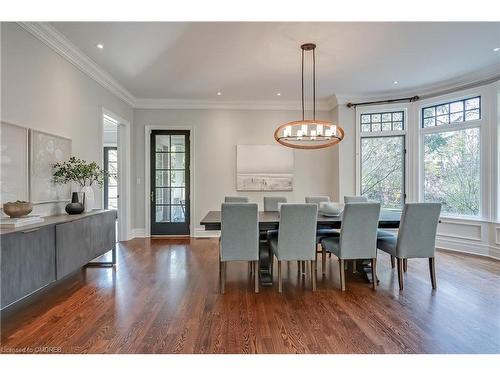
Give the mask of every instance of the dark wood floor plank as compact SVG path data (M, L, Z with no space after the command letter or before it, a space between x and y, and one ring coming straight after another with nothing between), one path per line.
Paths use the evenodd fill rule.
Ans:
M84 269L12 313L2 315L0 346L9 348L53 346L66 353L500 353L500 262L483 258L447 252L436 252L438 290L431 290L427 259L410 260L405 278L405 290L399 291L396 271L390 268L390 259L384 252L378 255L378 275L380 283L376 291L357 274L346 273L346 292L340 292L338 263L334 256L328 259L326 276L318 275L317 292L311 292L311 273L309 268L305 275L299 274L296 262L284 262L283 267L283 294L279 294L276 286L262 288L257 295L253 290L253 281L246 262L228 264L225 295L218 294L218 260L216 239L136 239L119 244L117 269Z

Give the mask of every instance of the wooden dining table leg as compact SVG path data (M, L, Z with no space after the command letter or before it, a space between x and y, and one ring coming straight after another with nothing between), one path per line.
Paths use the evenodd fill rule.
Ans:
M406 258L404 258L403 261L403 271L406 272L407 272L408 263L408 259Z
M259 293L259 274L258 270L259 266L258 267L259 262L258 260L253 262L254 266L254 271L255 269L254 276L255 293Z
M326 275L326 251L325 247L322 246L322 274L325 275Z

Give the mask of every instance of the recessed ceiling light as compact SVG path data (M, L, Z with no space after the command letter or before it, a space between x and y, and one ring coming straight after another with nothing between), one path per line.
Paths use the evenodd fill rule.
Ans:
M278 96L281 96L281 93L279 92L275 94Z
M221 91L217 92L217 96L221 96L223 94L220 92Z
M500 49L500 47L497 47L493 49L494 52L498 52Z
M399 82L397 80L393 82L395 86L396 85L399 83Z
M104 45L100 43L99 43L95 46L99 49L103 49L104 47Z

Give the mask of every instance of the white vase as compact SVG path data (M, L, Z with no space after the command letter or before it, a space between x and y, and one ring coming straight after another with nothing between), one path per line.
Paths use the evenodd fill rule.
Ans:
M94 196L94 191L92 187L90 186L86 186L81 189L81 192L85 194L84 199L84 212L89 212L93 210L95 197Z

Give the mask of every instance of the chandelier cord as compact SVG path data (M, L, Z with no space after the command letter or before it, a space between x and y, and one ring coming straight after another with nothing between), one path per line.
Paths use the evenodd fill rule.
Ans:
M302 120L305 120L305 116L304 97L304 51L302 48L302 55L301 74L302 78L301 85L302 103Z
M315 49L314 47L312 51L313 65L313 120L315 120L316 109L315 104L316 94L315 75Z

